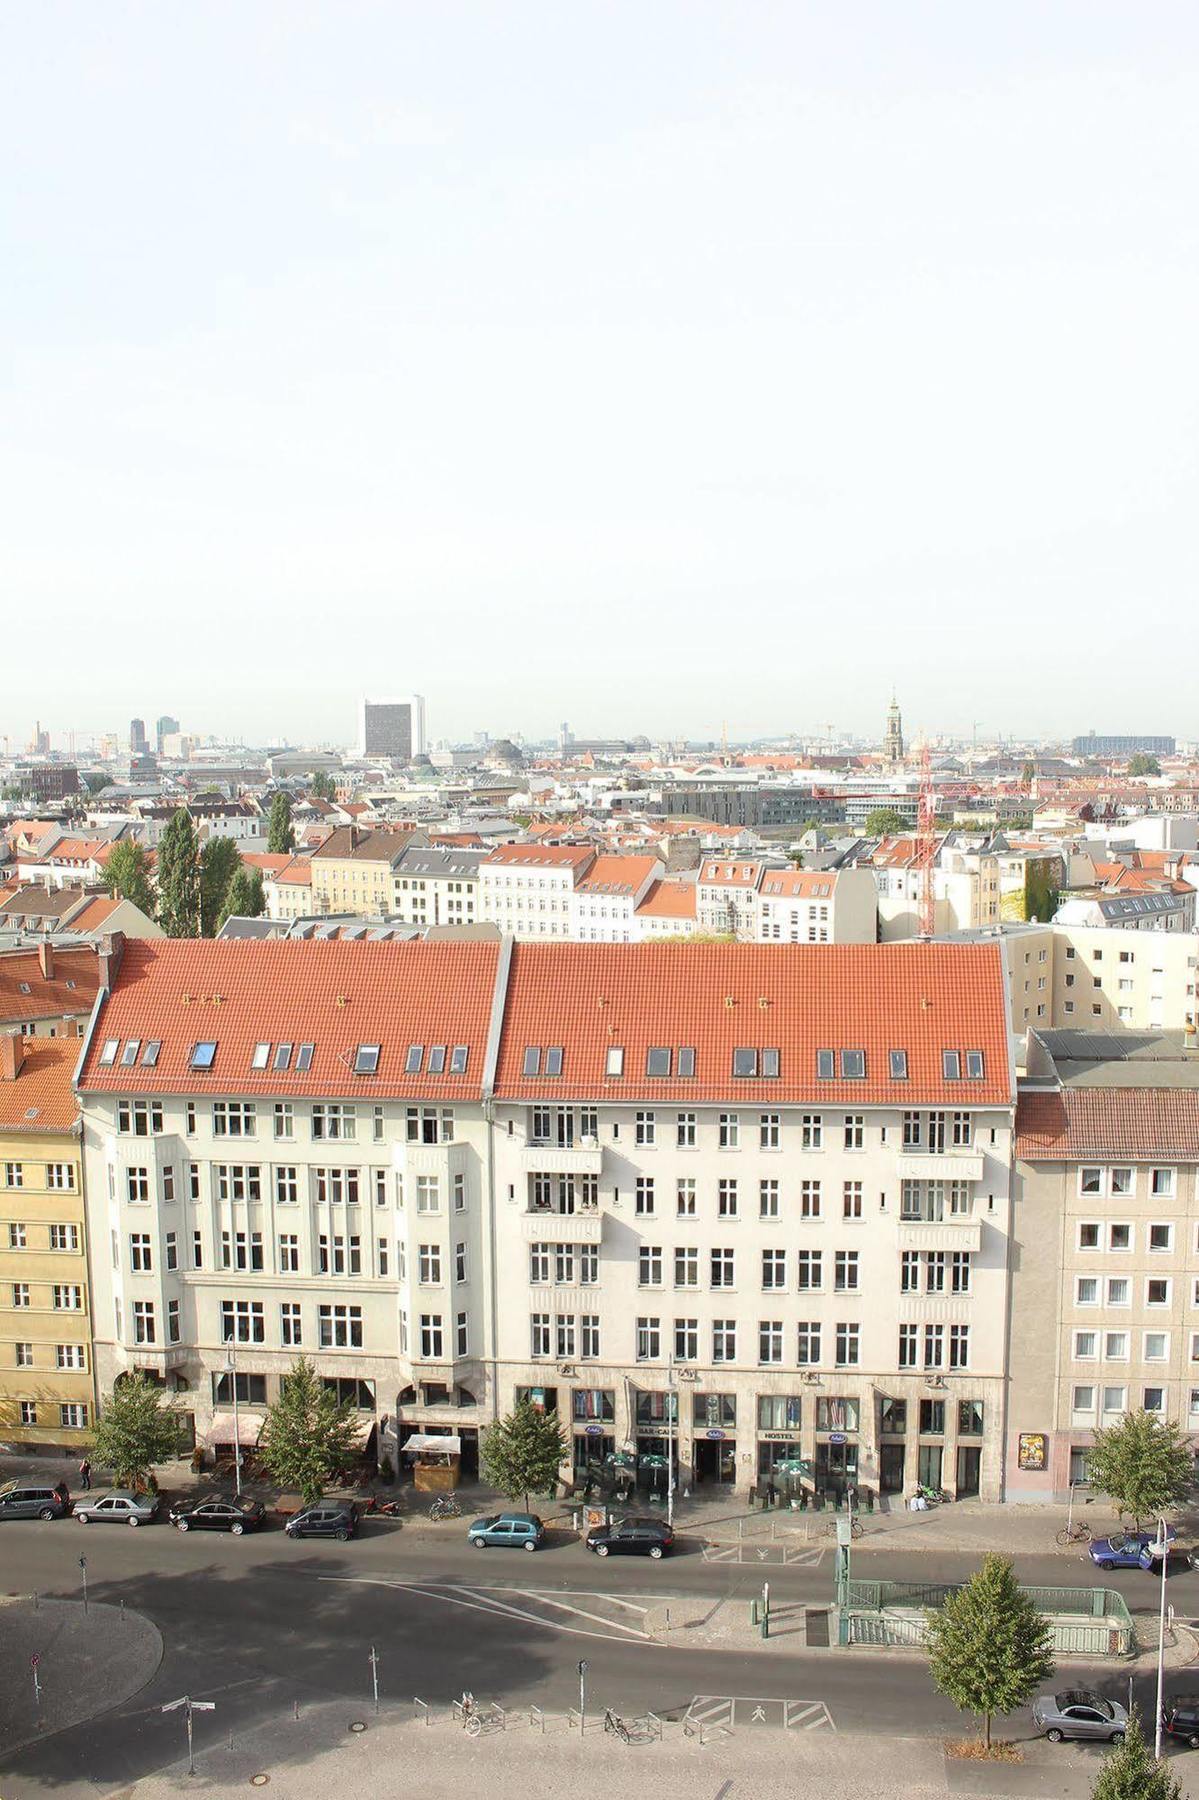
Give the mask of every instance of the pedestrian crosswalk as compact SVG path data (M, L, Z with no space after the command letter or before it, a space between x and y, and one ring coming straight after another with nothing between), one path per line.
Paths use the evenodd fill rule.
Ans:
M716 1695L694 1695L683 1718L684 1727L729 1733L738 1730L766 1727L808 1731L823 1729L835 1731L836 1727L828 1708L824 1702L767 1697Z
M826 1555L825 1548L793 1545L777 1541L762 1543L742 1541L731 1544L705 1544L702 1554L705 1562L727 1562L756 1566L817 1567Z

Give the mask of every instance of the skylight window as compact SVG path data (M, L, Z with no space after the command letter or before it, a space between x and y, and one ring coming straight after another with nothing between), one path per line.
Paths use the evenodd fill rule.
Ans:
M534 1077L539 1076L541 1055L540 1047L534 1046L526 1046L524 1051L522 1069L523 1076Z
M115 1062L120 1046L120 1039L107 1039L104 1044L99 1061L101 1066L112 1066Z
M695 1048L690 1046L684 1046L677 1049L676 1073L679 1078L690 1079L695 1077Z
M984 1080L984 1054L979 1050L968 1050L966 1056L967 1078L973 1080Z
M218 1044L214 1041L200 1041L193 1044L190 1060L190 1067L197 1070L209 1070L213 1065Z
M817 1054L817 1078L821 1080L831 1080L835 1078L835 1053L830 1049L818 1049Z
M650 1046L647 1051L646 1070L647 1077L667 1078L671 1075L672 1053L669 1047Z
M865 1051L858 1049L847 1049L840 1052L840 1071L842 1079L864 1079L866 1071L865 1060Z
M957 1081L961 1079L961 1056L957 1050L943 1050L943 1078L947 1081Z
M405 1065L405 1074L414 1075L421 1072L424 1050L423 1044L410 1044L407 1051Z
M142 1056L142 1064L146 1067L156 1067L161 1049L161 1040L151 1040L146 1043Z
M354 1064L354 1073L361 1075L375 1074L378 1069L381 1047L377 1044L361 1044L357 1047Z
M469 1047L465 1045L456 1045L451 1049L450 1064L450 1074L464 1074L467 1069Z
M295 1063L296 1072L306 1072L311 1069L315 1046L311 1043L301 1043L298 1048Z
M892 1080L904 1080L908 1079L907 1056L906 1050L898 1049L892 1049L889 1053L890 1076Z
M446 1053L446 1045L435 1045L430 1047L428 1059L428 1073L439 1075L445 1073Z
M550 1077L560 1077L562 1073L564 1052L562 1046L550 1046L546 1047L543 1074Z
M606 1057L606 1074L610 1077L623 1077L624 1049L620 1046L609 1046Z
M125 1043L121 1058L121 1065L125 1067L133 1066L136 1062L141 1046L141 1039L130 1039Z
M284 1072L289 1069L293 1047L292 1043L279 1043L275 1049L275 1053L273 1067L276 1072Z
M777 1047L765 1047L761 1053L761 1076L766 1079L778 1079L780 1071L780 1054Z
M758 1055L756 1049L748 1047L738 1047L733 1050L732 1073L735 1078L756 1078L758 1067Z
M252 1057L252 1070L266 1070L269 1066L271 1047L270 1042L258 1042L255 1047Z
M19 983L19 991L23 994L30 995L32 991L30 983L23 981Z

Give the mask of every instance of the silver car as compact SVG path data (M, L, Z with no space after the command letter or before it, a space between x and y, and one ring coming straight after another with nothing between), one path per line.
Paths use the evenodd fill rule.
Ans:
M1058 1694L1039 1696L1032 1707L1034 1723L1048 1740L1055 1743L1068 1739L1098 1740L1113 1743L1123 1743L1128 1716L1125 1707L1090 1690L1067 1690Z
M151 1522L158 1512L159 1500L157 1495L134 1492L130 1490L115 1489L103 1494L92 1494L74 1504L73 1517L82 1524L97 1522L115 1522L135 1527Z

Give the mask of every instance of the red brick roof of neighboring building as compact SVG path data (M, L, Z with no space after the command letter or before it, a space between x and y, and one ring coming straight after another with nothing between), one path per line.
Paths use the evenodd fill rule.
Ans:
M97 896L88 902L79 913L72 916L66 928L73 932L93 932L100 929L122 902L120 898L109 896Z
M657 859L651 856L599 855L589 869L585 877L576 884L576 893L636 893L659 865Z
M514 947L495 1089L501 1097L539 1099L571 1096L706 1102L743 1097L746 1104L811 1102L838 1109L866 1104L960 1106L1009 1105L1013 1095L1005 1012L1005 972L999 943L792 946L664 942L629 946L518 943ZM781 1073L777 1079L732 1078L733 1050L739 1047L778 1049ZM647 1050L669 1045L674 1071L680 1045L696 1050L695 1078L646 1078ZM818 1079L817 1051L864 1050L865 1078ZM984 1080L945 1080L941 1053L960 1051L982 1050ZM523 1076L527 1046L564 1048L563 1069L559 1078ZM906 1051L907 1079L891 1079L889 1051ZM624 1075L606 1076L610 1046L624 1048Z
M78 1107L72 1081L80 1047L77 1040L31 1037L18 1040L24 1052L15 1080L0 1078L0 1131L37 1133L74 1131L78 1118Z
M41 950L0 953L0 1023L88 1014L93 1006L99 985L99 964L95 950L90 946L56 947L50 950L54 974L48 979L41 973Z
M87 1091L319 1096L352 1096L366 1102L387 1097L470 1098L480 1093L498 953L497 942L401 942L171 939L128 942L113 990L98 1019L80 1085ZM360 1044L380 1044L379 1067L374 1075L352 1073L356 1050ZM191 1067L193 1045L210 1041L218 1046L209 1072ZM445 1047L445 1074L430 1073L427 1065L432 1046ZM315 1046L309 1071L296 1071L296 1050L302 1043ZM466 1073L450 1074L451 1049L467 1046ZM274 1072L278 1044L293 1045L288 1072ZM409 1046L422 1046L421 1073L405 1073ZM271 1044L267 1069L252 1068L255 1046ZM154 1066L144 1065L144 1045L154 1039L161 1044ZM120 1041L116 1063L101 1062L106 1040ZM127 1044L139 1044L133 1064L122 1063Z
M762 897L777 898L828 898L833 895L837 878L837 871L807 871L792 869L775 871L769 870L764 874L761 889Z
M1107 1158L1159 1164L1174 1161L1199 1162L1199 1090L1121 1087L1066 1089L1059 1092L1028 1092L1020 1094L1016 1119L1016 1156L1025 1161L1073 1162Z
M596 849L590 845L561 845L515 844L496 847L479 865L483 870L492 867L533 867L586 869L596 858Z
M311 885L312 876L310 858L298 855L284 859L285 866L272 877L277 884L302 886Z
M636 917L696 918L696 887L694 883L665 880L659 880L652 885L636 909Z
M718 858L704 858L701 865L698 878L699 883L708 886L721 885L747 889L754 888L762 871L761 863L746 859Z
M398 830L368 829L356 826L345 826L334 830L310 854L314 859L339 861L346 860L393 864L403 852L409 832Z
M265 878L276 878L290 863L293 859L289 853L267 853L240 851L241 862L249 867L260 870Z

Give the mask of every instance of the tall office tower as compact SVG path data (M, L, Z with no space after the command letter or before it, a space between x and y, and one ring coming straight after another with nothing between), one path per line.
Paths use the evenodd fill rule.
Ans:
M363 699L360 708L359 751L364 756L380 756L407 763L415 757L426 753L425 700L420 695L413 695L402 699Z
M144 755L148 749L148 744L145 725L143 719L136 718L131 721L129 736L129 748L132 755Z
M167 736L180 733L180 725L178 719L168 715L164 715L159 717L156 723L156 745L159 756L163 753L164 741Z

